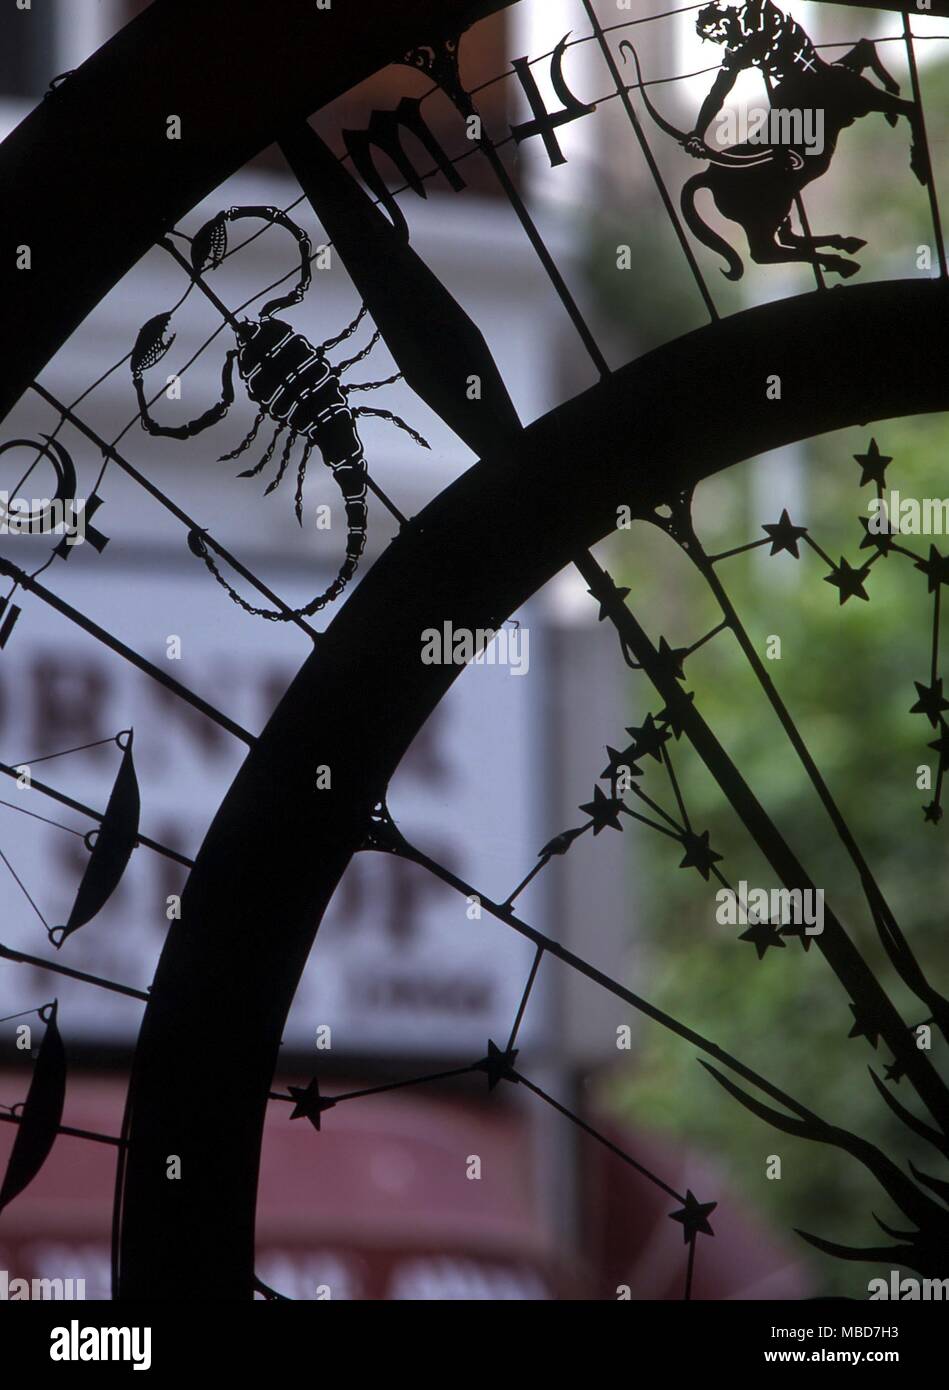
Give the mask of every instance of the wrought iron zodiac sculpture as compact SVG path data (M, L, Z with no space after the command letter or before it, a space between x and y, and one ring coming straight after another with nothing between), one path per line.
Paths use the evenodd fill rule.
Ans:
M264 304L258 319L235 319L216 301L235 332L238 347L228 350L223 368L221 399L197 418L181 425L162 425L152 418L144 389L144 373L166 354L175 336L165 337L172 313L157 315L142 327L131 356L131 369L143 426L151 434L186 440L223 419L234 400L234 365L259 413L242 443L218 461L234 460L252 445L265 418L276 422L276 430L260 462L238 475L251 478L261 473L273 457L279 438L286 436L277 472L264 494L276 490L288 466L294 445L301 436L306 443L298 465L295 504L296 517L302 526L304 481L310 453L316 448L333 474L344 499L347 525L346 556L332 585L302 609L281 612L250 607L222 577L198 536L192 537L192 546L233 599L248 611L277 621L313 614L335 600L353 576L366 544L367 512L367 462L354 420L361 415L385 419L407 432L421 447L430 447L422 436L390 411L366 406L350 408L347 397L354 392L373 390L401 379L400 372L381 381L344 385L341 377L351 366L367 357L381 337L376 329L368 345L354 356L333 366L326 355L353 335L366 313L365 305L345 330L316 347L275 314L301 301L311 282L311 244L308 235L282 211L271 206L232 207L206 223L192 240L191 259L195 277L220 266L227 253L227 224L241 218L259 218L286 228L296 238L300 253L300 269L295 289Z
M920 184L928 181L928 168L917 106L897 95L900 86L881 63L872 40L862 39L833 65L822 62L804 30L769 0L752 0L738 8L722 3L709 3L699 11L695 27L700 37L725 46L726 55L691 133L680 132L662 117L650 101L634 47L625 39L619 47L633 55L643 102L656 124L692 156L709 160L709 168L687 180L681 191L682 214L695 237L726 260L725 277L734 281L742 277L743 265L735 249L703 221L695 207L695 195L708 188L720 214L744 228L753 261L762 264L807 261L849 279L859 268L859 263L844 256L821 253L819 247L853 253L866 244L856 237L797 234L791 229L791 207L803 187L828 171L840 132L870 112L882 112L893 127L901 115L908 119L913 135L910 165ZM820 150L796 144L741 143L722 150L709 146L704 135L742 70L753 66L762 72L773 109L792 113L810 111L821 114L824 132ZM867 67L878 77L881 88L861 75Z

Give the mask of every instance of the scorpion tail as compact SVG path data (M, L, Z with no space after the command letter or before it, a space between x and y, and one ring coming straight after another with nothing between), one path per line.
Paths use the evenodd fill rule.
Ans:
M367 505L363 502L346 502L347 517L349 524L345 557L336 577L327 589L302 608L276 610L254 606L244 599L222 573L209 549L197 534L193 532L194 542L192 548L233 602L249 614L261 617L273 622L285 622L310 617L334 602L343 592L355 573L366 544Z
M692 176L683 186L680 197L680 203L684 219L692 232L699 241L722 256L726 263L727 268L722 270L722 274L731 281L738 281L743 276L743 265L735 249L701 219L695 206L695 193L701 189L709 186L706 172Z
M361 454L356 460L349 460L333 468L334 478L341 491L345 508L347 527L346 551L345 557L335 580L317 602L320 608L331 602L338 596L353 577L366 545L368 516L366 483L367 469L365 459Z
M298 611L300 616L310 616L335 601L343 591L354 575L366 546L368 516L366 483L367 469L365 459L360 455L355 461L351 459L336 466L330 465L344 500L347 526L346 554L335 579L327 589L304 608ZM308 445L299 465L295 503L296 516L302 526L302 493L307 461L313 445Z
M360 455L355 461L349 460L333 468L333 473L344 499L347 525L346 553L336 577L327 589L305 606L297 609L272 610L253 606L238 593L221 572L207 545L196 532L189 539L189 544L231 599L246 612L274 622L284 622L312 616L335 601L342 593L354 575L366 546L368 514L366 485L367 471L365 459ZM299 501L298 517L302 511L302 489L307 459L313 446L308 444L298 470L297 494Z
M366 544L367 507L364 492L362 498L345 502L348 528L345 557L335 579L327 589L304 608L298 611L299 616L310 616L332 603L340 596L354 575Z
M366 544L366 532L365 527L366 507L364 503L347 503L347 516L350 520L350 527L347 538L345 559L333 583L321 598L320 607L335 600L342 592L355 573ZM352 513L355 508L361 508L363 521L359 529L352 525Z

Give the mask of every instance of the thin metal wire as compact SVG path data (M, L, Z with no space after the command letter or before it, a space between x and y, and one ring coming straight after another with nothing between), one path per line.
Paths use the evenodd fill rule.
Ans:
M37 791L42 795L74 810L90 819L101 822L104 818L104 814L89 807L60 791L38 780L31 778L29 786L31 791ZM139 844L189 869L193 867L193 861L180 853L143 834L139 834L136 840ZM23 773L17 770L17 766L0 762L0 773L20 782Z
M522 1074L516 1071L512 1074L518 1082L562 1115L649 1181L679 1202L685 1203L686 1197L679 1193L662 1179L601 1133Z
M431 1084L469 1074L477 1069L478 1064L474 1063L403 1080L376 1085L349 1092L321 1097L325 1107L329 1108L343 1102L426 1084ZM289 1094L271 1091L268 1098L274 1100L297 1104L297 1098Z
M56 1134L79 1138L89 1141L116 1147L122 1147L126 1141L118 1137L65 1125L59 1125L56 1130ZM19 1124L23 1123L22 1115L6 1114L0 1114L0 1121L10 1123Z
M949 269L943 235L939 205L935 182L935 173L931 159L925 117L925 109L922 99L915 53L914 40L909 13L903 12L903 30L914 101L918 113L919 129L925 153L927 169L927 190L941 278L949 278Z
M22 880L16 872L7 856L0 849L0 859L6 867L44 927L49 930L48 922Z
M407 845L399 852L467 899L476 896L485 911L559 960L648 1018L711 1056L802 1118L816 1120L815 1116L801 1104L716 1044L648 1001L556 940L519 918L503 904L498 903L413 845Z
M15 765L20 767L33 766L39 763L110 744L115 744L116 740L115 735L64 750L35 757L23 758L17 760Z
M118 452L114 444L110 445L67 406L62 403L38 382L33 382L32 389L99 448L106 460L111 460L169 512L192 532L200 532L203 541L249 583L285 614L292 615L292 619L314 642L319 634L304 620L293 614L293 610L246 566L180 507L161 489L142 474Z
M47 971L69 978L115 993L147 1002L151 996L148 992L61 964L60 962L40 957L11 948L0 943L0 958L16 964L24 964L40 970Z
M538 945L535 954L531 969L520 1001L507 1044L506 1052L510 1054L513 1050L544 952L542 946Z
M704 303L712 321L717 321L719 315L694 252L683 227L641 124L633 106L604 32L600 25L591 0L581 0L616 88L664 207Z
M11 1021L34 1014L41 1014L43 1009L49 1007L49 1003L37 1007L27 1009L11 1015L0 1018L0 1023Z
M23 807L0 799L0 805L59 829L67 832L81 839L85 838L84 833L64 824L30 811Z
M130 664L166 688L183 701L189 704L235 737L249 746L256 744L256 738L235 721L124 643L64 600L8 561L2 561L2 569L16 577L21 587L38 598Z
M686 1283L684 1298L685 1301L690 1301L692 1296L692 1288L695 1258L696 1236L694 1232L689 1239L688 1260L687 1264Z

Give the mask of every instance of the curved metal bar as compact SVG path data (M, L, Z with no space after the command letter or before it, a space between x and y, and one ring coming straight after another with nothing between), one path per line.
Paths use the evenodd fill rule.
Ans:
M611 529L617 504L644 508L734 461L815 433L876 418L949 408L947 292L930 282L841 289L744 313L655 352L528 428L511 454L479 463L408 527L359 587L288 691L216 815L186 889L181 920L168 933L136 1055L129 1161L122 1197L120 1294L252 1298L254 1209L263 1115L283 1024L323 910L365 830L368 814L417 730L458 672L418 661L420 631L447 616L468 627L495 626L576 553ZM311 0L284 0L277 16L266 0L158 0L41 102L0 148L0 243L30 246L32 270L17 270L10 254L0 260L0 324L11 351L0 379L1 419L90 310L175 222L278 135L412 46L459 30L512 0L370 0L318 10ZM229 1070L194 1085L206 1038L229 1050ZM762 363L783 378L780 403L765 397ZM330 761L333 791L315 791L315 767ZM182 1157L182 1180L165 1178L169 1154ZM182 139L167 139L168 116L181 117ZM933 0L931 14L949 15L947 0ZM880 0L876 8L899 10L898 0ZM817 353L826 373L813 379Z
M278 136L407 50L423 35L442 38L514 0L371 0L320 8L311 0L201 0L157 0L50 92L0 146L0 244L9 250L0 259L0 333L9 345L0 375L1 420L76 327L114 285L179 219ZM17 270L14 247L30 246L32 269ZM181 139L168 139L168 117L180 117Z
M641 514L732 463L800 439L872 420L949 409L949 285L921 280L847 287L762 306L712 324L648 354L526 428L510 452L477 463L406 526L349 599L289 688L228 792L200 850L159 963L136 1054L121 1237L120 1296L251 1298L257 1173L265 1110L283 1027L320 920L346 865L365 837L369 814L414 736L460 671L458 667L421 664L421 631L450 619L457 627L496 627L577 554L612 530L621 504ZM195 1086L205 1038L227 1051L228 1067ZM316 790L316 768L332 765L332 789ZM166 1180L168 1155L182 1158L182 1181ZM767 399L766 377L781 376L781 400Z
M482 17L510 6L515 0L372 0L320 9L310 0L283 0L278 10L267 0L203 0L199 6L176 0L158 0L50 92L0 146L0 246L30 246L32 269L18 270L11 249L0 258L0 335L16 349L7 353L0 379L0 421L84 318L133 265L186 213L286 129L293 130L313 112L413 46L456 33ZM181 117L181 140L167 139L169 115ZM933 0L927 14L949 16L949 0ZM869 8L902 11L901 0L879 0Z

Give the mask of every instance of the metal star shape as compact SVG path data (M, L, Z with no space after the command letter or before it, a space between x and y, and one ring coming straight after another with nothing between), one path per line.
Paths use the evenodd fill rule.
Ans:
M769 922L761 920L757 920L737 938L742 941L748 941L754 944L759 960L763 959L768 949L773 947L786 948L783 940L775 925Z
M500 1048L489 1038L487 1055L474 1065L474 1069L485 1072L488 1079L488 1088L491 1092L503 1080L510 1080L516 1084L518 1080L517 1076L513 1074L513 1067L515 1059L518 1054L518 1048L505 1051Z
M673 712L670 706L666 706L657 714L656 719L667 731L672 733L678 741L684 728L682 711ZM694 692L682 691L682 696L690 703L694 702Z
M800 540L806 536L808 528L797 526L793 524L786 509L784 509L778 523L768 524L763 525L762 529L767 533L771 540L770 556L786 551L796 559L800 558L798 546Z
M862 586L870 573L869 563L855 570L842 555L839 566L832 567L831 574L824 577L824 581L838 588L840 605L844 604L849 597L859 597L867 602L869 597Z
M881 486L885 485L885 470L892 458L881 454L874 438L871 439L867 452L863 454L857 454L852 457L861 466L862 472L859 486L863 486L871 482Z
M689 648L672 648L664 637L660 637L658 648L658 661L662 674L670 676L681 681L685 679L683 663L689 652Z
M335 1099L321 1097L318 1080L315 1076L305 1088L288 1086L288 1092L297 1102L291 1114L290 1119L307 1118L316 1130L320 1132L322 1112L336 1105Z
M593 822L594 838L605 828L612 828L621 832L623 828L619 818L619 813L623 806L622 798L608 797L603 793L602 789L597 786L594 790L594 798L592 802L582 805L578 808L585 814L590 816Z
M932 742L927 746L939 754L941 766L949 765L949 726L941 716L939 722L940 735L937 741Z
M866 534L860 545L860 549L874 548L884 555L888 554L893 548L895 537L900 534L896 527L887 520L887 529L880 531L870 531L870 518L860 517L859 521Z
M670 1219L680 1222L683 1227L684 1242L687 1243L698 1233L715 1236L707 1218L717 1206L717 1202L700 1203L691 1191L687 1189L685 1204L681 1209L669 1214Z
M638 727L634 726L627 727L626 732L634 739L637 759L650 755L658 762L662 762L661 746L667 742L670 736L669 731L658 728L651 713L646 716L643 726Z
M699 835L686 831L681 838L681 842L686 851L679 868L695 867L707 882L713 864L722 860L722 856L712 850L709 843L710 832L706 830Z
M949 709L949 702L943 698L943 679L939 676L930 686L914 680L919 699L909 712L925 714L934 729L938 724L943 710Z
M877 1048L879 1037L879 1026L875 1021L865 1014L853 1004L849 1004L849 1008L854 1017L854 1024L848 1035L850 1039L861 1037L865 1037L873 1048Z
M607 577L605 581L609 586L610 592L601 598L591 589L587 591L599 604L598 621L602 622L610 616L610 608L627 597L631 591L630 589L617 587L611 578Z
M607 744L607 750L609 757L609 766L599 775L603 778L615 783L621 768L625 768L631 777L639 777L643 775L642 770L635 765L636 751L635 746L631 745L624 751L617 750Z
M884 1065L884 1071L886 1079L897 1084L905 1073L904 1069L895 1058L892 1063Z
M928 593L934 593L940 584L949 584L949 556L943 557L935 546L931 544L927 560L916 560L914 567L927 575L928 583Z
M923 808L924 816L924 820L928 823L938 824L942 817L943 813L942 807L934 800Z

